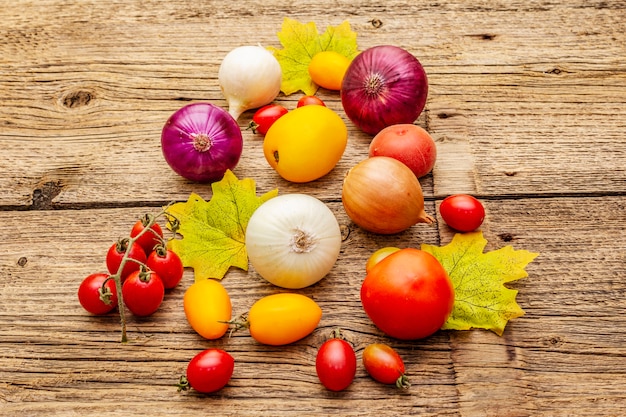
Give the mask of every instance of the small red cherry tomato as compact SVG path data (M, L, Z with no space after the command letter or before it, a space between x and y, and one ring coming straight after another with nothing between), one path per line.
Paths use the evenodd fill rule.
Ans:
M316 96L312 95L310 96L302 96L297 103L297 108L308 105L317 105L326 106L323 100L322 100Z
M162 280L165 289L171 289L177 286L183 277L184 269L182 262L179 256L174 252L165 248L163 245L159 245L150 254L146 262L146 266L157 274Z
M444 221L452 228L461 232L470 232L475 230L482 225L485 215L485 211L481 202L471 195L463 194L457 194L446 197L442 202L439 208L440 213Z
M369 345L364 349L362 358L364 366L368 374L376 381L386 384L394 384L399 388L407 389L410 385L405 373L405 366L403 361L397 352L391 347L385 344L379 343L374 343Z
M210 348L201 352L192 358L187 367L186 376L188 384L197 391L203 393L211 393L219 390L227 384L232 376L234 369L234 360L232 356L223 350L214 348Z
M104 282L110 275L103 273L96 273L88 276L81 282L78 291L78 295L79 301L83 308L90 313L97 315L105 314L113 310L118 304L117 289L116 291L115 281L112 279L107 282L104 287L110 294L108 298L110 303L106 303L102 300L100 291L103 287Z
M269 129L279 118L288 113L288 110L284 106L274 103L262 107L255 112L250 123L249 128L253 130L253 132L265 135Z
M136 241L143 249L147 257L152 252L157 245L162 244L163 238L163 233L162 229L158 223L153 223L148 230L139 237ZM131 230L130 235L133 238L139 235L144 230L151 220L150 217L147 215L135 223Z
M162 280L157 274L152 271L139 270L130 274L123 284L122 289L122 294L124 302L130 311L137 316L149 316L158 310L164 298L164 288Z
M109 249L106 255L106 262L107 268L110 274L116 274L124 257L129 244L129 239L125 238L113 244ZM146 263L146 255L144 250L140 245L135 242L131 247L128 256L128 258L120 275L123 282L131 273L140 269L140 263Z
M316 371L319 379L323 386L332 391L341 391L347 388L352 382L356 374L356 368L357 364L356 355L351 345L337 334L336 336L324 342L318 351L316 359Z

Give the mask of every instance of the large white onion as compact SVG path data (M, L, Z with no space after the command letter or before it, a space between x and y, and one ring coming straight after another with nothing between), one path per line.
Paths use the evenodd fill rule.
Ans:
M246 231L246 247L250 263L261 276L272 284L285 288L298 289L309 286L319 281L329 273L336 261L340 252L341 242L341 232L335 216L325 204L316 198L305 194L285 194L268 200L257 209L250 218Z

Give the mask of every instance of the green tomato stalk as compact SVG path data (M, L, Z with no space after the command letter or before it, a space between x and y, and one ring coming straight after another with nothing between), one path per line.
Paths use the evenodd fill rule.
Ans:
M111 304L111 298L112 294L105 284L110 280L115 281L116 290L118 297L118 310L120 315L121 329L121 343L127 343L128 340L127 335L126 326L125 307L122 295L122 280L121 275L125 265L129 261L139 263L143 270L149 270L149 268L143 263L134 259L129 256L133 244L143 235L148 232L152 233L159 239L163 240L157 233L153 231L152 227L160 217L166 217L170 228L175 236L179 225L179 221L166 211L174 203L170 203L156 215L146 214L146 220L144 228L134 237L128 237L123 240L126 245L125 253L115 274L110 275L103 283L100 292L100 297L103 302L107 304Z

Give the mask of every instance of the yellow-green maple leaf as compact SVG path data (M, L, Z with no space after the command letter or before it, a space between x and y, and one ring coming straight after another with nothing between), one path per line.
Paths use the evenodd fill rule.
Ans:
M254 211L264 202L279 194L276 189L266 193L259 197L256 194L256 185L254 180L247 178L240 180L229 169L221 181L212 184L213 197L207 202L195 193L191 194L187 202L174 204L167 209L167 213L176 218L180 224L178 231L182 238L169 241L169 248L179 255L184 266L193 268L196 281L208 278L221 279L232 265L247 271L248 265L248 258L245 246L245 231L249 220Z
M479 231L471 233L456 234L448 245L440 247L423 244L421 248L435 256L440 262L452 280L455 290L455 300L452 313L442 328L452 330L468 330L472 328L481 328L490 330L501 336L508 321L521 316L525 313L516 302L517 291L504 287L505 283L523 278L528 275L524 268L539 254L521 250L514 250L510 245L487 253L483 253L487 241Z
M336 27L328 26L325 32L320 35L314 22L304 24L292 19L285 18L281 30L277 35L283 49L268 47L280 64L282 71L282 78L281 91L287 96L300 90L307 95L312 95L317 91L318 87L312 80L307 69L313 56L317 53L324 51L334 51L351 59L355 57L358 53L356 38L356 33L351 30L349 22L345 21Z

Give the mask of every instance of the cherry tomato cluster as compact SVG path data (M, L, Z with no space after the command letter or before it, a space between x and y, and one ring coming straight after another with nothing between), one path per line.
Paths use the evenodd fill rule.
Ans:
M275 103L271 103L258 109L254 114L248 128L253 130L253 132L265 135L271 126L281 117L288 113L289 111L285 106ZM308 105L318 105L325 106L324 101L313 95L303 96L297 103L297 108L298 108Z
M333 391L341 391L349 387L355 378L357 367L357 359L354 349L350 343L346 341L338 329L333 335L320 346L316 358L316 370L319 380L326 389ZM408 378L405 374L405 365L399 354L391 346L381 343L374 343L367 346L363 351L362 360L366 372L376 381L386 384L394 384L399 388L407 389L410 385Z
M123 238L111 245L105 259L108 273L97 273L87 276L80 285L78 291L79 303L90 313L97 315L109 313L118 306L118 290L116 279L120 281L123 303L135 316L147 316L156 312L162 303L165 295L165 290L174 288L182 279L184 268L181 260L177 254L166 248L161 226L151 217L147 215L135 223L131 229L129 237Z

